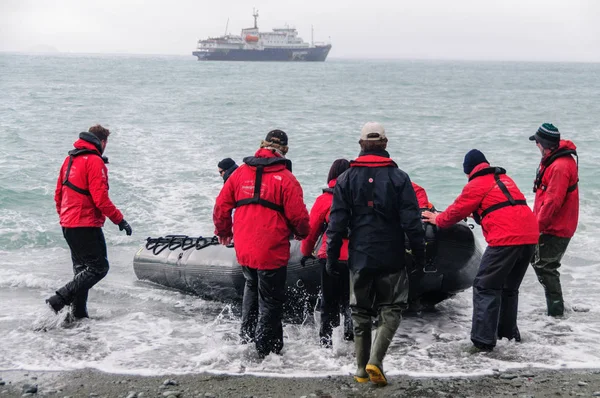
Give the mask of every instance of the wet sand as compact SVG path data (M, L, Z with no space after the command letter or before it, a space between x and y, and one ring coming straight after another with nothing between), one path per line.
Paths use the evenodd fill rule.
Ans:
M76 371L60 372L5 371L0 373L0 397L42 396L55 397L110 397L133 398L156 397L202 397L206 398L217 397L274 397L455 397L500 397L504 396L535 397L600 396L600 370L553 370L531 369L506 372L497 372L488 376L452 378L418 378L403 376L391 376L387 387L379 388L369 383L359 384L353 381L351 377L295 378L240 376L205 374L197 374L154 376L140 376L104 373L96 370L85 369Z

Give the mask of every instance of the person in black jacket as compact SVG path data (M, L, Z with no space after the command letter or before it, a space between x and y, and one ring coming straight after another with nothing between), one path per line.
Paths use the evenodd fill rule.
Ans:
M233 159L229 158L223 158L218 164L218 171L223 179L225 183L229 177L238 167L238 166Z
M350 303L352 314L357 365L355 380L360 383L370 381L379 385L387 385L387 380L383 371L382 361L401 320L402 313L408 306L408 280L405 261L405 233L418 267L423 267L425 262L424 231L416 195L408 175L391 160L386 150L387 140L383 126L375 122L368 122L362 129L360 139L361 152L358 158L351 162L351 168L337 178L327 233L327 272L331 275L338 274L340 250L343 239L350 229L349 239ZM375 316L379 318L375 339L371 348L371 331L372 321Z

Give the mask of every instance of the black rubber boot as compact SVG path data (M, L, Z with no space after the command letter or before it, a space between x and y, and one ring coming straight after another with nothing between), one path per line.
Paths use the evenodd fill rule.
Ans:
M59 294L55 294L49 298L45 301L48 306L56 313L57 313L62 310L65 306L66 305L64 300L63 299Z
M546 298L547 304L547 313L549 316L556 317L560 317L564 315L564 303L562 299L562 297L558 298L556 298L556 294L555 296Z
M495 346L483 343L473 340L472 339L473 345L469 351L472 354L483 352L492 352Z
M74 300L71 304L71 313L75 320L85 318L89 318L87 310L87 305L88 291L84 291L79 293L75 296Z

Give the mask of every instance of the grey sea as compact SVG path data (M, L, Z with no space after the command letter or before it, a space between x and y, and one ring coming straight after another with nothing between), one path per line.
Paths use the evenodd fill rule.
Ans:
M254 153L265 133L276 127L290 134L290 156L309 208L324 187L329 166L334 159L356 157L360 127L367 121L381 121L388 133L390 154L412 179L427 189L430 200L441 210L451 203L467 181L462 171L462 156L473 147L482 150L493 165L504 166L533 205L532 185L540 154L528 138L542 122L552 122L579 147L581 207L579 227L560 268L568 310L564 320L546 317L543 291L530 268L522 284L519 317L523 343L501 341L493 354L468 355L472 291L468 290L440 304L437 311L404 319L386 358L387 373L432 376L490 374L492 370L529 367L564 368L600 367L600 259L600 181L596 175L600 157L600 64L329 60L324 63L199 63L192 57L4 54L0 57L0 370L65 370L89 367L109 372L147 374L210 372L292 376L348 374L354 370L353 347L336 331L333 351L319 348L315 321L285 325L285 347L282 356L270 356L260 363L252 359L252 347L237 345L239 319L232 307L138 281L132 269L132 257L147 237L171 234L212 235L212 206L222 184L215 165L222 157L243 158ZM52 320L43 300L71 277L70 255L61 233L53 198L59 167L80 132L99 122L112 130L108 148L111 197L133 227L133 236L127 237L108 221L105 227L111 271L90 293L90 319L66 328L60 316ZM475 229L476 237L484 244L480 229ZM37 330L46 322L46 331Z

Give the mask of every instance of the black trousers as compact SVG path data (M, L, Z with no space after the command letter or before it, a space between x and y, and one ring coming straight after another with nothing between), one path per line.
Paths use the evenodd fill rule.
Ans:
M332 342L332 334L333 328L340 325L340 314L342 314L344 319L344 338L351 341L353 337L353 330L351 314L349 303L350 291L349 272L345 262L341 262L340 277L338 278L330 276L326 271L326 259L318 259L321 266L321 297L320 310L321 322L319 334L322 346L331 346Z
M517 245L509 246L487 247L483 255L480 266L473 285L473 311L471 339L476 346L482 346L494 347L498 338L504 338L520 340L520 335L517 325L518 301L519 288L525 274L536 245Z
M62 298L66 305L72 305L72 311L74 316L79 318L83 317L87 317L87 303L88 291L97 283L107 275L109 268L105 239L101 227L89 227L63 228L63 234L70 248L73 267L74 277L75 278L55 292Z
M283 347L283 330L282 325L283 307L286 298L285 291L285 286L287 274L287 266L272 270L259 270L242 266L242 271L246 281L244 291L242 310L241 338L243 343L255 341L257 352L262 359L271 352L279 354Z

